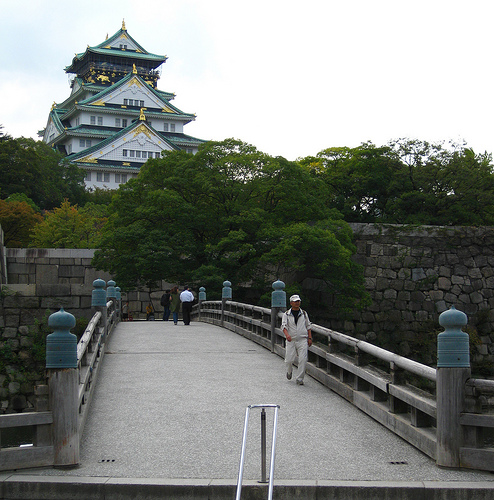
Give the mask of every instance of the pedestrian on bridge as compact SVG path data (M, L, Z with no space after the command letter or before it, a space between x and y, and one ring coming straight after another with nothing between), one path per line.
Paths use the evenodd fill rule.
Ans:
M303 383L308 355L308 349L312 344L312 339L311 324L308 316L306 312L300 308L301 300L299 295L292 295L290 298L291 309L283 313L281 327L286 339L286 351L285 360L287 372L286 377L291 381L293 364L298 355L298 371L296 377L296 381L297 385L303 385Z
M180 295L180 299L182 303L182 309L184 325L190 325L191 315L194 298L194 296L190 290L190 287L186 286L185 285L184 289Z
M172 314L174 324L177 325L178 321L178 316L180 308L180 296L178 292L178 287L176 286L174 287L173 287L170 293L170 311Z
M164 309L163 310L163 321L168 321L170 314L170 301L171 297L169 288L167 289L163 295L161 297L160 302Z

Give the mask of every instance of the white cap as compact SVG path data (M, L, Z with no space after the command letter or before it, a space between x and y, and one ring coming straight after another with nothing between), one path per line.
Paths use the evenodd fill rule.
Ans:
M289 302L292 302L301 301L300 297L298 296L300 295L292 295L289 300L291 301Z

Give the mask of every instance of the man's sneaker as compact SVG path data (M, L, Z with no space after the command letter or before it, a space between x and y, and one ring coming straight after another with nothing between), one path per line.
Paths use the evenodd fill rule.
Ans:
M304 385L304 384L303 380L297 380L296 383L298 385Z
M290 380L291 380L292 376L292 373L287 372L286 375L287 379Z

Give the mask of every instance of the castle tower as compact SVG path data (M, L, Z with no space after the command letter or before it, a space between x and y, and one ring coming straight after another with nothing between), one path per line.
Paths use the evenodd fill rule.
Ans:
M68 160L86 171L86 187L112 189L138 174L141 166L150 158L160 158L162 151L184 150L195 155L202 140L184 134L184 126L195 119L195 114L186 114L171 104L175 94L157 89L161 66L168 57L149 53L130 36L123 21L121 29L102 43L75 55L70 65L65 68L66 73L75 75L70 84L72 93L63 103L54 103L50 111L46 128L40 132L43 141L65 154Z

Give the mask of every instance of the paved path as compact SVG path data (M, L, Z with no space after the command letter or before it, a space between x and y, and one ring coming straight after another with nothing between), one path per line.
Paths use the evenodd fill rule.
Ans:
M31 470L17 473L44 476L134 478L166 478L170 480L224 479L236 481L238 470L245 410L249 404L272 403L280 405L275 473L275 480L388 481L421 481L476 482L494 481L494 474L475 471L457 471L438 468L433 461L325 387L307 376L304 387L286 379L283 360L262 347L228 330L195 321L189 326L167 322L122 322L110 338L81 446L81 466L68 470ZM260 480L260 412L252 409L244 479ZM269 458L273 411L268 411L268 454Z

